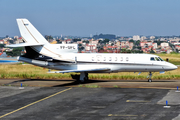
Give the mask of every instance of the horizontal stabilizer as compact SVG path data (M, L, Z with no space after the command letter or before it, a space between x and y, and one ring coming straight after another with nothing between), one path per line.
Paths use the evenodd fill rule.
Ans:
M111 69L107 68L102 68L98 69L91 69L77 70L72 70L58 71L53 71L47 73L63 73L76 72L96 72L109 71Z
M45 44L43 43L19 43L21 44L16 44L6 45L6 47L19 47L32 46L40 46Z

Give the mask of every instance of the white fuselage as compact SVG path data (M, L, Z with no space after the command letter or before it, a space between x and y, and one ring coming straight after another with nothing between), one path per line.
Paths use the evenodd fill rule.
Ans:
M80 70L93 69L108 68L111 70L102 72L156 72L167 71L177 69L177 66L165 61L161 61L161 60L158 56L149 54L128 54L118 53L120 54L114 53L64 53L66 54L61 54L63 58L63 56L64 56L69 59L73 59L75 62L70 63L64 62L41 61L37 60L29 60L26 58L20 57L19 60L22 61L23 61L36 65L49 68L51 69L62 70Z
M155 60L157 59L151 60L152 56L153 58L157 58L159 57L155 55L145 54L127 54L119 53L121 54L113 53L77 53L75 54L71 54L70 57L72 59L71 57L74 57L76 62L76 64L74 65L70 65L71 69L74 67L74 69L80 69L78 70L84 69L88 69L105 68L109 68L111 69L110 72L146 72L165 71L172 70L177 68L178 67L168 62L159 60L160 61ZM65 69L69 68L66 66L62 68ZM67 54L66 55L67 57Z

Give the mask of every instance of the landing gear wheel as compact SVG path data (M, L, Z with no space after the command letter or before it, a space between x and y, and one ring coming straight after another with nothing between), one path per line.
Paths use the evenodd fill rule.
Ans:
M153 73L149 72L149 77L148 82L152 82L151 76L152 78L152 74Z
M152 79L148 79L148 82L152 82Z
M79 80L83 83L88 80L88 73L85 72L81 72L80 75Z
M88 73L85 73L85 75L84 80L87 81L89 80L88 75Z

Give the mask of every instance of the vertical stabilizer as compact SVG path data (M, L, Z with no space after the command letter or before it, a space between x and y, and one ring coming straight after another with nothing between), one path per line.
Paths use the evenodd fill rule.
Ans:
M20 33L23 39L26 43L35 43L33 44L38 43L36 44L40 43L39 44L45 43L43 44L49 44L49 43L39 32L27 19L17 19L17 23L20 31Z

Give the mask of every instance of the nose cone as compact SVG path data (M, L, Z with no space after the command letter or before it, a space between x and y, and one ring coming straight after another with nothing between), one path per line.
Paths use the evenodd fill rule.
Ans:
M172 64L171 66L172 70L174 70L178 68L177 66Z
M164 66L164 69L169 71L170 70L174 70L178 68L176 65L170 63L169 62L165 68Z

